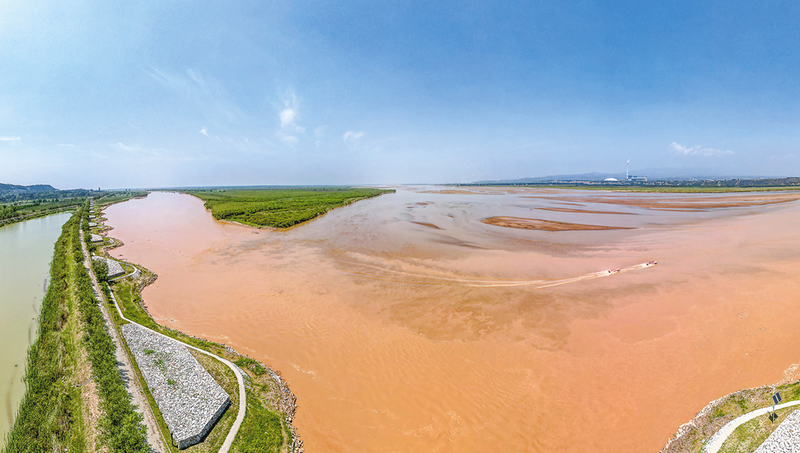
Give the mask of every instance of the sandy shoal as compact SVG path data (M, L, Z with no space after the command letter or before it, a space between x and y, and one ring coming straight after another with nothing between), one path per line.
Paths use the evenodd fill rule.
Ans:
M632 229L628 227L619 227L599 225L594 225L554 221L550 220L501 216L497 216L480 220L486 224L512 228L534 230L549 231L553 232L558 231L596 231L603 230ZM564 210L560 212L582 212L578 210Z

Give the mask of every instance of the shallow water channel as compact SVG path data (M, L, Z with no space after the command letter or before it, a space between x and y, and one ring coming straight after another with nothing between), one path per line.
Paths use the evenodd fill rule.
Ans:
M55 242L60 235L62 226L70 217L71 213L60 213L44 217L0 227L0 346L0 429L0 445L4 442L5 436L12 424L17 407L23 396L25 389L22 379L25 367L27 349L36 337L37 319L49 275L49 269Z

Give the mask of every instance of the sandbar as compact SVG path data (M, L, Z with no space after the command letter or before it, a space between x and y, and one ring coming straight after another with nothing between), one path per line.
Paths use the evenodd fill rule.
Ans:
M582 231L605 230L633 229L629 227L621 227L581 224L538 219L500 216L496 216L480 220L486 224L511 228L547 231L553 232L562 231Z
M573 208L566 208L551 207L547 208L538 208L538 209L547 211L560 212L578 213L593 214L599 214L622 215L635 215L635 213L625 212L603 211L589 210Z

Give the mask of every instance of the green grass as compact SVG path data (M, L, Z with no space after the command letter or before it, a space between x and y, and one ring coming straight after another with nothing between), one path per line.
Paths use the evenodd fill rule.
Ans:
M148 452L140 415L135 412L116 363L115 346L106 328L98 302L93 293L88 272L83 265L83 254L79 233L86 212L82 206L63 227L61 236L56 243L51 269L51 281L42 307L38 337L29 350L25 377L26 392L3 452L31 452L54 451L86 451L88 426L83 425L81 391L75 385L77 368L87 366L80 358L79 348L85 348L92 370L103 413L99 421L99 442L113 452Z
M236 418L239 408L239 400L238 383L235 374L224 364L219 361L204 354L191 350L190 352L215 380L228 394L231 400L231 404L204 441L189 448L181 451L187 453L194 453L217 452L227 436Z
M79 229L88 227L85 209L81 209L81 224L75 223L71 226L72 240L73 276L77 290L78 301L85 332L85 340L99 394L104 415L100 420L101 440L112 452L139 452L144 453L149 451L145 438L145 429L142 416L136 411L121 375L117 363L115 343L109 333L98 301L94 294L88 270L83 265L83 249L79 239Z
M252 372L257 375L263 375L266 371L264 367L257 361L248 357L244 357L234 362L239 367L248 369Z
M155 322L143 308L141 298L136 287L133 283L123 280L118 282L113 283L112 287L118 303L125 317L137 323L168 336L219 355L224 354L224 349L221 345L208 341L193 337L188 336L180 332L163 326ZM116 317L117 322L123 321L116 314L116 309L111 310Z
M247 409L245 419L232 447L232 452L285 452L292 437L279 412L274 409L275 390L274 383L262 365L252 358L234 356L227 352L223 345L188 336L182 333L157 324L142 307L138 287L133 283L126 280L111 284L116 298L125 317L154 330L228 359L250 373L246 375ZM223 364L204 355L192 353L229 394L233 404L225 413L205 442L186 450L191 452L196 446L198 451L206 451L204 444L216 445L218 435L223 441L238 411L238 385L232 372ZM169 437L169 432L159 413L157 417L164 433ZM121 322L114 307L110 307L116 322ZM154 401L147 391L152 406L157 410Z
M67 445L71 451L85 451L86 447L77 434L85 430L81 427L80 390L71 387L78 358L77 347L70 339L70 326L74 326L75 320L71 310L73 302L69 296L70 281L68 252L71 245L71 232L77 220L75 216L64 225L61 235L56 243L50 274L51 281L44 299L39 317L39 331L36 339L29 349L25 374L26 392L21 402L12 427L5 440L4 453L18 452L61 451Z
M73 191L60 191L37 194L0 197L0 226L21 221L39 217L57 212L77 209L82 206L89 192L84 190L77 190ZM101 192L94 198L98 206L102 206L146 195L149 192L137 191L113 191L109 192Z
M725 424L739 416L772 405L773 387L760 387L741 391L725 396L710 412L695 418L694 424L678 442L673 443L667 453L697 453L701 452L706 442ZM762 423L753 421L741 426L749 426L749 428L742 428L742 432L750 430L748 434L737 437L733 436L722 446L730 452L753 451L769 434L768 432L752 449L748 450L750 443L749 439L754 435L762 436L764 429L770 429ZM784 402L800 400L800 380L792 383L775 387L780 393ZM785 419L779 409L780 420ZM763 419L769 422L768 418L764 415ZM776 428L778 423L776 419Z
M278 414L263 407L261 403L248 392L247 415L233 444L231 450L235 452L245 453L280 452L281 446L288 441L287 432Z
M248 225L261 227L265 226L281 228L287 228L315 218L334 208L353 203L360 200L394 192L394 190L363 188L326 187L322 188L243 189L205 189L187 190L186 192L204 200L206 208L210 209L215 219L234 221Z
M80 206L80 200L69 199L50 202L34 202L20 203L0 204L0 226L40 217L59 212L74 210Z
M790 414L798 408L791 407L782 409L776 411L777 418L772 422L769 413L741 425L733 432L723 444L718 452L723 453L753 453L785 419Z
M107 205L124 201L134 198L146 196L150 192L144 191L112 191L110 192L101 192L102 196L95 196L93 199L97 206L107 206Z

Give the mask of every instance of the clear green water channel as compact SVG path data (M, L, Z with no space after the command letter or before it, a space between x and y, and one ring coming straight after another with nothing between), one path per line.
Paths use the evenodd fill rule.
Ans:
M22 381L26 360L27 349L35 338L37 331L37 319L49 275L49 269L55 242L60 235L62 226L70 217L71 213L61 213L0 227L0 446L13 422L13 418L26 388Z

